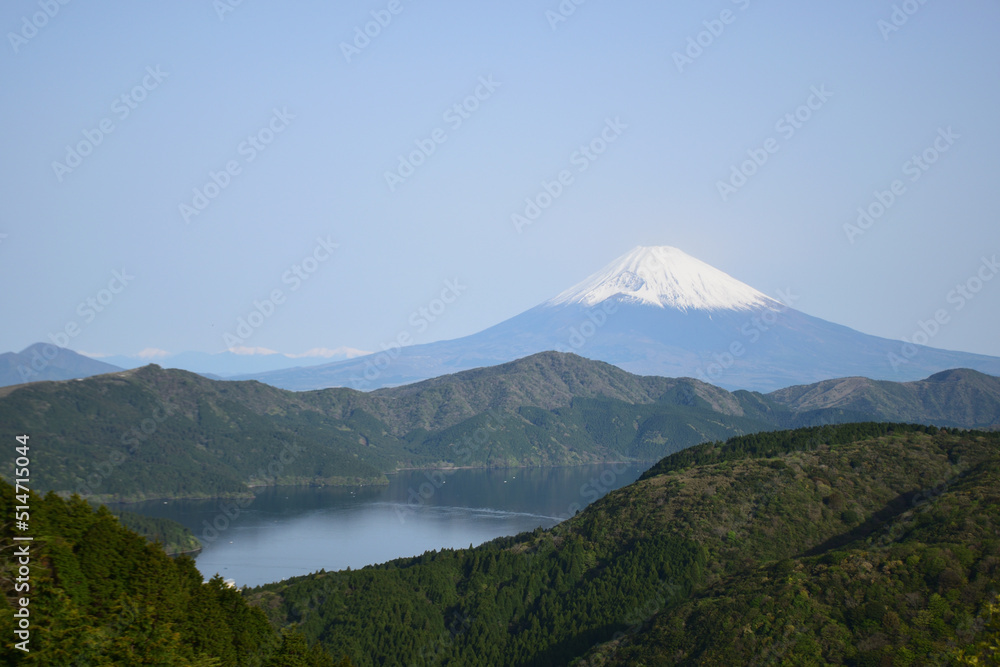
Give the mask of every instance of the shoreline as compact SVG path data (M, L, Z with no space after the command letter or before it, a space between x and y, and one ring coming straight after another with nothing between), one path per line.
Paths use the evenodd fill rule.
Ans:
M539 465L482 466L424 466L409 468L398 468L393 472L387 472L386 475L392 475L401 472L412 472L424 470L435 470L439 471L456 470L493 470L539 468L566 468L579 467L591 465L638 464L651 463L655 464L659 459L647 461L641 460L627 460L590 462L567 464Z
M243 493L233 493L217 495L154 496L135 499L118 499L102 497L93 497L85 498L90 504L117 506L135 505L143 503L160 501L166 503L173 501L231 501L255 498L261 492L270 488L338 488L347 489L374 486L387 486L388 480L384 483L371 483L336 484L311 482L249 486L250 491ZM594 465L613 465L617 464L632 465L653 463L657 461L627 460L617 460L566 464L544 465L471 466L423 466L408 468L398 468L393 471L383 473L387 477L406 472L473 470L493 470L543 468L573 468Z

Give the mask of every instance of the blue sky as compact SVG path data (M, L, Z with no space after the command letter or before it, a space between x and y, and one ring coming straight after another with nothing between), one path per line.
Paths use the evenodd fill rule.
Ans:
M927 343L936 347L1000 355L1000 282L988 261L1000 251L998 87L1000 4L978 1L791 3L719 0L676 7L658 2L563 1L516 1L498 3L362 2L80 2L11 0L0 9L0 148L1 350L17 350L69 328L68 347L89 353L134 354L143 349L221 351L241 319L261 311L243 344L291 353L346 347L373 350L407 332L419 343L471 334L548 299L637 245L674 245L771 295L789 289L801 311L888 338L909 338L942 309L948 317ZM461 295L418 331L410 318L457 279ZM526 198L549 204L529 225L514 225L513 214L525 215ZM883 214L851 232L859 207L878 212Z

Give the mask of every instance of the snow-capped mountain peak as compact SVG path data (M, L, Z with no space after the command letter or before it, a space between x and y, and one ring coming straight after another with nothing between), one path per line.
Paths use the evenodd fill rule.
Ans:
M639 246L614 261L599 271L549 301L548 305L579 303L589 307L614 297L633 302L664 308L674 308L682 310L747 310L755 308L781 306L778 302L746 284L674 247L666 246Z

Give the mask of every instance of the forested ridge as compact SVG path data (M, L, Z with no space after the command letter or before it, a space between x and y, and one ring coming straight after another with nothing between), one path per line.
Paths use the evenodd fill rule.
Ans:
M29 496L31 542L14 542L13 537L27 534L14 528L15 489L0 480L0 545L0 587L4 593L0 606L0 664L48 667L126 666L145 665L188 667L234 666L263 667L331 667L337 663L318 646L309 647L301 634L293 629L282 632L270 625L263 611L247 604L240 592L228 586L217 576L206 583L189 556L169 557L161 548L126 528L104 507L96 509L78 497L67 501L53 494ZM19 627L13 611L28 608L29 638L20 650L14 631ZM29 560L27 576L19 571L21 559ZM27 544L27 557L13 555Z
M125 528L117 517L78 498L31 495L30 591L15 591L18 562L12 558L14 523L3 523L1 634L12 639L19 596L30 595L31 652L22 652L5 640L0 661L13 665L250 665L264 667L350 665L567 665L824 664L875 665L996 664L998 594L1000 578L1000 434L914 425L860 423L745 436L699 445L664 459L635 483L614 491L555 528L494 540L480 547L432 552L354 571L320 572L238 592L216 577L205 583L188 556L168 557L160 546ZM16 500L12 487L0 482L0 516L13 517Z
M113 513L122 525L145 538L148 542L160 544L164 551L169 555L195 552L201 550L201 543L188 528L171 519L150 517L130 512L118 510Z
M962 656L988 655L990 608L1000 588L1000 434L870 423L763 434L706 444L667 458L639 481L610 494L552 530L499 539L473 549L445 550L353 571L319 573L253 589L246 594L277 624L292 623L336 654L345 653L358 665L537 665L802 664L899 665L948 664Z
M100 503L158 498L247 496L260 486L305 484L329 485L386 484L386 473L413 467L500 467L570 465L608 461L653 461L696 444L746 434L822 424L912 418L945 426L996 428L1000 408L1000 379L970 371L949 371L920 382L890 383L851 378L764 394L744 391L729 392L694 379L635 376L608 364L550 351L496 367L472 370L407 386L365 393L344 388L292 393L255 382L214 381L191 373L152 366L75 381L38 383L0 389L0 440L24 433L45 444L48 459L33 481L41 492L77 493Z

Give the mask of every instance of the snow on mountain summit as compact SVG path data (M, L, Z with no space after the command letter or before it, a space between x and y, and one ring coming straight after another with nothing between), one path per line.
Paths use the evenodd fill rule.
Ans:
M778 302L746 284L674 247L666 246L638 246L602 269L549 301L548 306L576 303L592 306L613 297L653 306L685 310L746 310L754 308L781 306Z

